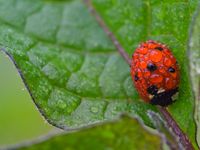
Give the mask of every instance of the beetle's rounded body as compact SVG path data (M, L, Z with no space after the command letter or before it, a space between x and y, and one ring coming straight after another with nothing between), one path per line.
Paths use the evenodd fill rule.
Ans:
M175 58L171 52L168 47L160 43L151 40L148 41L139 45L137 49L135 51L132 57L131 72L132 77L134 84L136 88L143 100L149 103L156 105L167 106L173 102L173 97L178 91L178 87L180 79L180 72L178 64Z

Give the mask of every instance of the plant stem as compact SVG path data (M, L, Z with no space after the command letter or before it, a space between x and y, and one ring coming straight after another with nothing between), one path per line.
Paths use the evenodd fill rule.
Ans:
M91 13L95 18L96 20L111 40L120 54L131 67L131 60L129 56L125 51L115 36L109 29L103 20L92 5L90 0L83 0L83 1L86 5ZM186 149L187 150L193 150L194 148L187 136L180 128L178 124L176 122L172 117L171 115L166 108L158 106L159 111L160 111L163 116L163 117L166 121L169 127L172 128L173 131L178 138L179 136L179 140Z
M157 106L157 107L165 120L166 120L168 126L171 127L171 128L175 134L179 139L179 140L182 144L186 150L193 150L194 148L187 136L181 129L179 126L168 111L165 107Z

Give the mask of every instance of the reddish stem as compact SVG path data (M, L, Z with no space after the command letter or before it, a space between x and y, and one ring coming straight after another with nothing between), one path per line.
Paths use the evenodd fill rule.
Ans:
M92 5L90 0L83 0L86 5L91 13L95 18L96 20L111 40L120 54L130 66L131 64L131 60L128 55L120 44L114 35L109 29L106 25L102 18L100 16L97 12ZM171 127L173 131L176 135L176 136L180 138L180 141L182 144L186 149L187 150L193 150L194 148L187 136L180 128L178 124L176 122L172 117L171 115L166 108L158 106L159 111L160 111L167 123L169 127Z
M181 129L179 126L168 111L165 107L157 106L157 107L163 116L166 121L168 126L171 127L171 128L175 134L179 139L179 140L182 144L186 150L194 150L194 148L187 136Z

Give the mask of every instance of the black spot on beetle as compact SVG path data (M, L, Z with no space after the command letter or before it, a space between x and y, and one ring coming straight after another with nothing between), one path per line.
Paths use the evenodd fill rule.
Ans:
M153 105L159 105L165 107L173 103L174 101L172 100L172 96L178 92L178 88L177 88L170 90L157 94L151 99L150 103Z
M169 67L168 71L172 73L176 72L175 71L175 69L171 67Z
M136 74L134 77L135 82L136 81L140 80L139 79L139 78Z
M152 63L148 63L147 68L148 70L152 72L156 70L157 68L157 66L156 65Z
M147 90L148 93L154 95L156 95L158 91L158 88L154 85L152 85L148 87Z
M155 49L162 51L164 49L161 47L156 47Z

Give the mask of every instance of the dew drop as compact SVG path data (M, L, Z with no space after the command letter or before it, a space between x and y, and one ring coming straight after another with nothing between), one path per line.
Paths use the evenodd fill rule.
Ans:
M150 55L150 59L154 62L159 62L162 58L162 53L161 52L157 50L152 50L154 51L151 51Z
M91 112L93 113L97 113L99 111L98 108L93 106L93 107L90 108Z
M164 60L164 65L168 67L171 66L172 63L170 59L166 57Z
M58 100L57 102L57 106L62 109L66 108L66 103L62 100Z
M150 77L150 81L153 83L158 83L162 82L163 78L161 75L157 74L152 74Z

